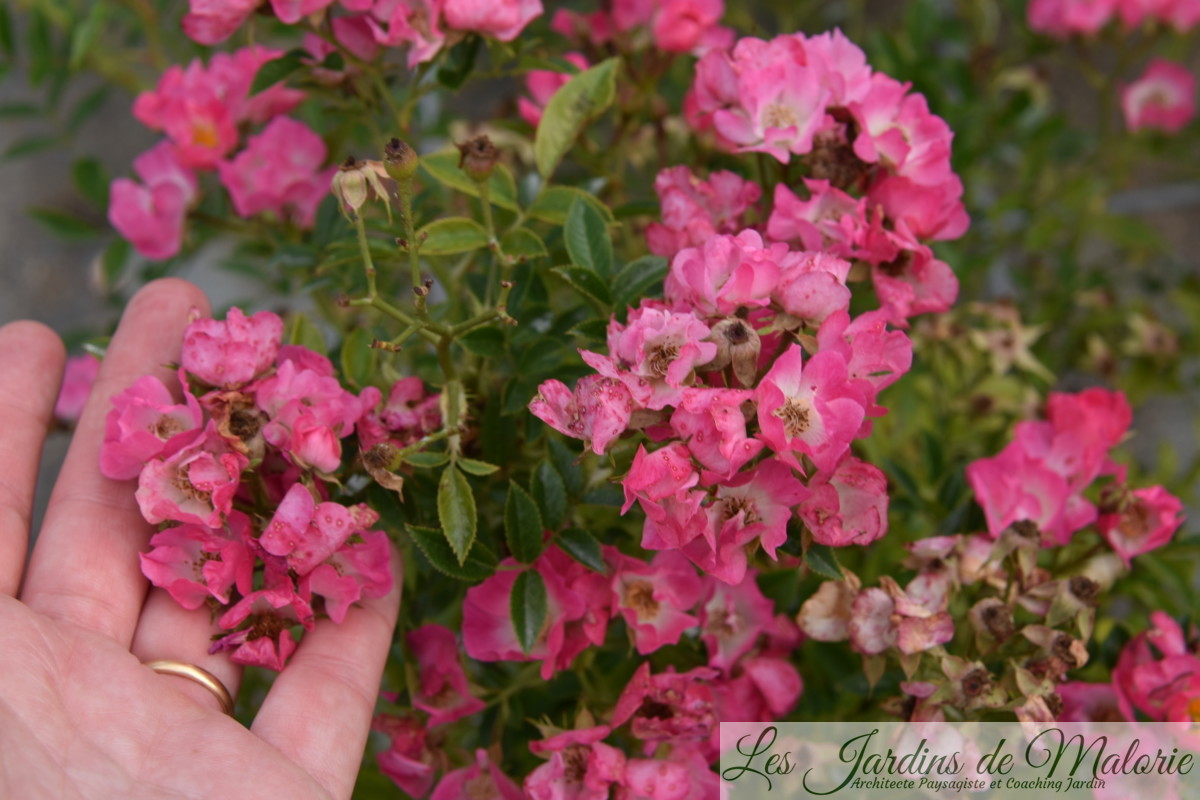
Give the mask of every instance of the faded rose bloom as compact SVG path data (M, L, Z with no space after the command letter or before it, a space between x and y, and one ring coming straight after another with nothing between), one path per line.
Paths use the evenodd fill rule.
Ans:
M728 676L737 661L753 648L760 634L773 624L774 604L761 593L753 574L749 572L739 585L731 586L719 580L709 578L707 596L701 607L701 637L704 641L709 655L709 666L721 670Z
M612 731L608 725L565 731L541 741L532 742L529 747L533 753L548 757L548 761L531 772L525 779L524 786L526 795L534 800L608 800L612 787L625 779L626 757L622 751L601 742Z
M718 720L712 706L712 692L708 683L720 673L716 670L701 666L685 673L676 673L671 666L667 672L651 675L649 663L642 663L618 700L612 714L612 724L614 728L630 722L633 735L645 741L688 741L707 740L716 728Z
M1153 59L1141 77L1131 84L1123 86L1121 92L1121 105L1127 127L1132 131L1147 129L1161 130L1174 135L1189 124L1195 116L1197 83L1195 78L1185 67L1164 59Z
M500 771L498 766L490 761L487 751L481 748L476 750L476 761L473 765L446 773L432 793L429 800L458 800L462 798L486 800L524 800L525 796L520 787Z
M847 455L832 472L820 472L807 484L810 494L799 507L799 514L813 535L814 541L831 546L866 545L886 534L888 501L886 477L876 466Z

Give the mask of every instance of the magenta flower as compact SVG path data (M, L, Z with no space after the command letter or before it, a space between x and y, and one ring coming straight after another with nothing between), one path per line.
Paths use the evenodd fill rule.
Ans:
M53 412L56 419L65 423L70 423L79 419L99 371L100 362L97 357L89 353L67 358L61 386Z
M670 419L670 425L676 436L685 441L692 456L703 466L702 483L709 485L729 478L759 453L766 444L761 440L748 437L742 408L754 394L750 390L686 388Z
M246 148L230 161L221 161L216 165L222 182L229 191L238 214L243 217L252 217L261 213L269 213L305 228L312 228L318 206L327 194L335 168L323 168L328 153L324 141L304 124L286 117L277 117L258 135L249 137Z
M882 416L887 410L875 402L878 393L898 380L911 368L913 355L912 342L902 330L888 330L888 313L881 309L866 312L851 320L848 312L835 312L828 317L817 332L818 351L832 350L841 354L847 365L849 380L863 393L867 416ZM862 430L859 435L869 434L869 430Z
M371 9L368 21L377 42L384 47L394 47L405 44L410 46L406 64L410 69L433 59L444 46L446 34L440 29L444 0L378 0Z
M622 480L625 501L621 512L626 513L636 500L640 502L649 517L662 516L653 508L657 502L667 498L678 496L698 483L700 477L684 444L674 442L649 454L640 444L629 471Z
M145 184L139 184L127 178L118 178L110 185L109 222L146 258L160 260L176 256L182 247L183 229L188 209L198 196L198 184L194 173L180 162L176 148L166 140L134 159L134 170Z
M404 717L388 714L379 714L372 720L372 729L388 737L389 747L376 755L381 772L390 778L400 789L413 797L420 798L428 794L436 779L438 755L434 753L428 741L428 729L425 723L413 717Z
M525 779L524 788L527 797L539 800L608 800L612 786L623 781L625 776L626 756L622 751L601 741L610 733L611 727L602 725L595 727L565 731L530 744L531 752L548 758L547 762L533 770Z
M726 676L730 674L735 663L753 648L760 634L773 624L774 604L762 594L751 571L740 583L733 585L711 578L707 582L706 598L701 607L701 637L705 643L709 656L708 666L721 670Z
M337 503L327 502L316 504L311 493L302 483L293 485L277 508L275 514L258 539L258 543L267 553L286 558L289 567L303 577L337 551L357 529L356 522L349 509Z
M412 705L430 714L429 727L437 727L483 710L486 703L472 695L460 660L458 644L454 632L444 626L429 624L411 631L407 637L409 648L416 662L419 685L412 694ZM439 792L446 784L449 774L439 787Z
M1097 520L1097 527L1116 553L1129 567L1134 556L1156 549L1168 543L1182 523L1183 503L1160 486L1131 490L1126 505L1116 512L1101 514Z
M158 532L150 540L151 552L139 554L142 572L152 584L166 590L183 608L196 609L212 598L224 605L230 603L230 592L235 586L240 594L247 595L252 591L254 557L248 544L250 529L248 517L235 511L229 514L227 529L216 529L194 524L185 524Z
M1109 22L1123 0L1031 0L1027 12L1027 21L1031 29L1060 38L1065 38L1075 33L1084 34L1095 34Z
M1152 61L1141 76L1131 84L1121 87L1121 105L1127 127L1132 131L1147 129L1161 130L1167 133L1177 133L1191 122L1196 114L1196 79L1184 66L1159 58Z
M718 675L718 671L707 667L699 667L684 673L676 673L673 667L668 667L668 671L651 675L649 662L644 662L638 669L613 708L611 725L616 729L629 721L632 735L644 741L703 741L708 739L716 728L718 720L713 708L713 694L708 682Z
M811 457L818 470L830 470L837 464L860 428L865 413L862 394L850 381L845 361L839 354L829 351L820 351L802 366L803 352L799 345L793 344L777 359L756 390L757 413L762 438L785 461L795 463L794 451Z
M818 327L829 315L839 311L848 311L850 300L850 292L845 283L851 267L849 262L835 256L820 252L792 252L780 260L781 273L779 282L771 297L785 313Z
M203 419L202 411L195 397L185 391L185 404L176 404L169 390L156 376L142 376L127 389L112 398L113 407L106 416L104 440L100 452L100 470L106 477L122 480L137 477L145 463L160 456L175 438L195 431L201 427Z
M702 583L691 564L679 552L669 551L659 553L648 563L621 554L613 548L607 557L613 567L612 588L612 614L624 617L639 654L646 655L665 645L677 644L683 631L696 625L699 620L689 612L700 598Z
M205 45L215 45L230 37L256 9L261 4L260 0L189 0L189 13L184 16L182 25L185 34L198 43Z
M239 308L230 308L225 320L197 319L185 330L180 362L184 370L210 385L220 387L233 387L245 384L267 371L273 364L278 353L283 329L282 320L275 314L264 311L247 318Z
M836 547L868 544L882 537L887 531L888 498L886 477L876 466L847 455L833 471L820 471L808 485L810 495L800 505L799 514L818 543Z
M1189 641L1179 623L1162 611L1155 611L1150 614L1151 628L1136 635L1125 645L1112 672L1113 682L1119 692L1121 711L1126 719L1135 719L1134 708L1157 721L1164 721L1170 705L1193 677L1200 674L1200 655Z
M343 621L350 606L362 599L383 597L391 591L394 579L391 571L389 539L384 531L359 531L323 562L302 577L298 589L307 601L314 593L324 598L324 610L333 622L339 624Z
M525 796L520 787L511 779L502 773L497 765L491 762L485 749L476 749L476 762L471 766L451 771L445 774L431 795L429 800L458 800L462 798L489 798L493 800L524 800Z
M1090 683L1079 681L1069 681L1058 685L1055 690L1063 702L1062 711L1057 715L1058 720L1066 722L1123 722L1128 721L1121 711L1119 694L1113 683Z

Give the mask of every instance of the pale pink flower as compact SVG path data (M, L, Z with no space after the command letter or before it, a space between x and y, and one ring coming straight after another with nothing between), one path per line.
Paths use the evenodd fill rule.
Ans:
M554 94L574 76L570 73L547 70L532 70L525 76L525 86L531 97L518 97L518 110L523 119L536 129L539 124L544 108ZM577 52L565 53L564 59L581 70L585 70L590 66L585 56Z
M866 545L882 537L887 531L888 494L886 477L876 466L847 455L833 471L820 471L807 486L811 493L801 504L798 511L816 542L831 546Z
M127 178L118 178L111 183L108 215L110 223L146 258L160 260L177 255L181 248L187 211L198 196L199 189L195 174L180 162L176 148L165 140L135 159L134 170L145 184L140 184Z
M711 361L717 353L717 344L706 340L710 333L709 327L691 313L676 313L647 304L629 312L627 324L623 325L614 318L609 323L607 339L610 356L604 356L588 351L580 351L584 361L606 377L623 381L637 405L654 410L678 403L682 396L682 388L696 368Z
M432 60L445 45L445 34L440 28L444 0L377 0L372 10L368 21L377 42L382 46L391 47L406 44L410 46L407 61L410 70L418 64Z
M853 648L858 652L868 655L875 655L883 652L896 643L897 632L892 617L895 607L894 601L883 589L872 587L860 591L852 603L850 617L847 624L847 630Z
M737 661L753 648L760 634L773 624L774 604L762 594L753 573L749 572L739 584L731 585L712 578L708 578L706 598L701 607L701 637L705 643L709 656L708 664L728 675Z
M663 646L678 643L683 631L697 625L698 619L688 612L696 605L702 590L702 581L689 562L679 552L669 551L658 553L649 563L621 554L614 549L608 556L613 569L612 584L612 614L624 617L639 654L646 655Z
M535 18L542 14L543 8L540 0L443 0L442 13L447 26L455 30L472 32L507 42L512 40Z
M1183 507L1182 502L1159 485L1146 488L1132 490L1124 507L1117 512L1101 514L1097 520L1097 527L1113 549L1129 567L1133 557L1158 548L1168 543L1183 521L1181 514Z
M698 179L688 167L682 165L662 170L655 179L655 189L660 201L662 222L651 223L646 232L648 250L658 255L670 258L686 247L700 247L715 234L733 234L746 227L744 218L747 212L761 197L761 189L756 183L745 180L735 173L723 170L711 173L707 180Z
M1177 133L1191 122L1196 114L1196 79L1184 66L1158 57L1150 63L1141 77L1130 84L1122 86L1121 103L1127 127L1132 131L1147 129L1161 130L1168 133Z
M687 388L670 419L670 425L676 436L685 441L693 457L703 466L702 483L709 485L729 478L759 453L766 444L761 440L748 437L745 417L741 408L754 396L751 390Z
M414 706L430 714L429 726L434 727L448 723L485 709L485 703L472 695L460 660L458 644L454 632L448 628L434 624L428 624L409 632L407 638L410 651L416 663L419 686L412 691L412 702ZM439 791L447 784L444 779Z
M856 576L850 575L843 581L824 581L815 593L806 600L797 616L797 624L806 635L815 640L828 642L845 641L849 636L849 627L860 584Z
M634 401L628 389L621 381L598 375L590 375L580 379L573 392L558 380L548 380L539 386L538 394L529 404L530 412L559 432L571 437L581 439L598 455L603 454L611 443L627 430L634 407Z
M1061 38L1065 38L1073 33L1094 34L1107 24L1113 16L1118 6L1123 0L1031 0L1027 12L1027 22L1033 30Z
M100 362L97 357L89 353L68 357L64 370L61 387L54 408L54 417L65 424L78 420L86 403L99 371Z
M230 161L218 162L217 167L222 183L229 190L236 212L243 217L252 217L265 212L308 229L313 225L318 206L329 191L329 185L336 168L323 168L328 151L322 138L304 124L286 117L277 117L258 135L249 137L246 148Z
M233 449L217 432L211 420L203 431L196 431L176 440L180 449L148 462L140 473L136 498L144 518L153 524L169 520L218 528L223 524L223 515L230 513L234 495L238 488L241 471L248 465L248 458Z
M830 470L837 464L860 428L864 415L862 393L850 383L845 361L839 354L829 351L820 351L802 366L803 352L799 345L793 344L777 359L756 390L757 413L762 437L785 461L794 462L793 452L802 453L812 459L818 470Z
M428 741L428 729L425 723L413 717L405 717L389 714L380 714L373 719L371 729L388 737L389 747L376 755L381 772L388 777L403 791L415 798L421 798L428 794L436 779L436 767L438 759Z
M497 765L491 762L485 749L476 749L476 761L473 765L446 773L432 793L429 800L459 800L463 798L487 798L491 800L524 800L525 796L521 789L513 780L502 773Z
M150 540L151 551L139 555L142 572L152 584L164 589L183 607L189 609L198 608L211 598L223 604L230 603L230 592L235 586L242 595L251 593L255 559L248 545L250 531L249 520L244 514L234 511L228 516L228 528L216 529L194 524L186 524L157 532Z

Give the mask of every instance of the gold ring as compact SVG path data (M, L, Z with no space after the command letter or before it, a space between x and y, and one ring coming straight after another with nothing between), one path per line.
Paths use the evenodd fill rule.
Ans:
M166 659L144 662L144 665L159 674L173 675L194 681L212 693L219 703L223 712L229 716L233 715L234 704L233 699L226 687L211 673L197 666L181 661Z

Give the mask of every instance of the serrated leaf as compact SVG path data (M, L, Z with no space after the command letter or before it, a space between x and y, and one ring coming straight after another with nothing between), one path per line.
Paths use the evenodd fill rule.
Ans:
M104 167L97 159L90 157L85 157L76 160L72 166L72 176L76 187L86 199L102 211L107 209L109 193L109 177Z
M584 201L577 199L570 208L563 232L565 245L574 265L589 268L602 278L607 279L612 272L613 254L612 243L605 222L592 206Z
M477 520L476 506L472 490L465 476L452 464L445 468L439 481L437 500L438 514L444 536L455 554L460 565L464 563L468 553L476 538Z
M291 316L285 340L288 344L303 346L325 356L328 352L323 333L305 314L297 313Z
M586 320L571 327L568 331L569 334L576 335L589 340L602 343L606 341L608 327L610 322L609 318L598 318L596 319Z
M485 326L471 331L457 338L457 342L470 352L485 358L498 358L504 355L506 346L504 332L493 326Z
M568 528L558 534L555 540L559 547L577 561L597 572L606 573L606 566L603 559L602 549L598 540L589 532L580 528Z
M577 187L569 186L551 186L540 192L529 208L529 216L560 226L564 224L572 206L577 199L587 203L593 207L608 225L615 220L609 208L590 193Z
M518 575L513 585L511 597L510 613L515 633L524 653L528 654L536 643L546 619L547 613L547 596L544 582L540 574L535 570L525 570Z
M620 59L610 58L572 78L549 99L538 126L534 144L535 160L539 174L548 179L555 170L586 124L610 106L616 95L616 70Z
M597 303L605 310L611 305L611 300L608 287L601 278L588 268L571 265L552 268L553 272L561 277L574 288Z
M618 507L622 505L624 501L624 496L622 490L616 486L608 485L604 485L592 490L586 493L582 498L582 502L586 504Z
M612 282L614 302L614 306L619 309L628 306L636 306L642 298L660 293L663 282L668 272L669 262L665 258L649 255L634 260L621 269Z
M499 470L498 466L486 462L473 459L463 458L459 458L456 463L460 469L469 474L477 476L487 476L492 474Z
M356 390L368 386L375 373L378 362L378 351L370 346L373 336L364 328L354 328L343 340L339 359L343 376Z
M545 527L555 531L565 522L568 510L566 485L563 478L553 464L547 460L542 460L534 471L531 484L531 493L541 512Z
M543 550L543 524L537 505L529 494L514 481L510 481L504 512L506 541L513 556L523 563L533 563Z
M404 462L419 468L434 468L442 465L448 462L450 457L449 453L444 451L424 451L411 453L404 458Z
M293 49L276 58L264 63L255 75L249 94L253 95L268 89L286 79L306 66L304 62L312 57L304 49Z
M423 227L418 233L418 240L420 244L420 252L425 255L447 255L468 252L489 246L486 230L478 223L466 217L450 217L437 220Z
M547 256L548 252L544 243L538 235L526 228L521 227L510 231L503 236L500 243L505 256L526 260L534 258Z
M463 581L476 582L485 580L494 573L497 563L495 555L478 540L473 544L465 560L460 564L441 531L434 529L412 525L405 525L406 529L414 542L435 569L452 578Z
M844 576L833 549L826 545L813 543L808 548L804 555L805 564L815 573L832 580L842 580Z
M479 197L479 187L458 167L460 155L456 150L421 156L420 165L434 180L455 190L473 197ZM493 205L516 212L521 211L517 201L516 185L512 174L504 164L497 164L488 181L489 199Z
M59 210L47 208L31 208L27 211L31 217L57 235L67 239L86 239L95 236L100 232L100 228L93 222Z
M568 491L568 496L577 495L582 491L584 483L582 471L577 462L577 454L571 452L561 440L555 437L550 437L547 443L550 454L550 459L563 479Z

